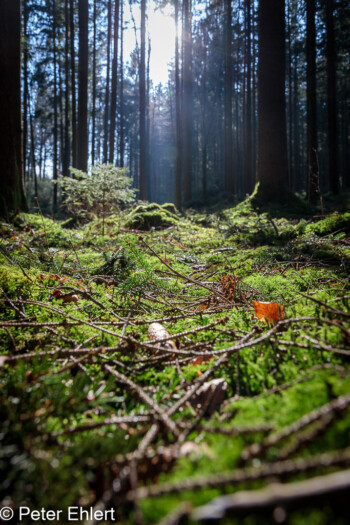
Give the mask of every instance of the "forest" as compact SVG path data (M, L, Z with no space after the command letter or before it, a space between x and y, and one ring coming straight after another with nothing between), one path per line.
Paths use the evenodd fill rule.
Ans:
M348 525L350 521L350 81L350 4L344 0L0 0L0 523L33 523L136 524L183 525L212 523L244 525Z

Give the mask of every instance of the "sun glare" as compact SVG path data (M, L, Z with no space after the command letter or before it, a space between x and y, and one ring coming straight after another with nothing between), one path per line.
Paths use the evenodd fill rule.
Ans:
M160 83L166 85L168 81L168 65L172 60L174 56L175 40L175 24L173 16L173 8L167 5L163 10L155 9L155 4L152 0L148 5L147 13L148 17L148 22L147 26L151 42L150 71L150 76L154 86ZM125 57L127 60L129 55L135 47L135 36L130 22L124 35L125 43ZM137 28L139 28L140 22L140 10L138 5L133 8L133 14ZM126 11L126 20L130 20L127 9Z
M172 12L170 5L162 11L158 10L149 12L149 30L151 41L150 74L152 80L155 86L156 85L161 82L163 84L167 83L168 79L168 65L174 57L175 35L175 29L174 18L171 16Z

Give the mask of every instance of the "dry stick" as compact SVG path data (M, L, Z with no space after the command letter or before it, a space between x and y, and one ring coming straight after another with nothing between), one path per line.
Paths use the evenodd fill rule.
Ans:
M14 303L25 304L37 306L41 307L59 314L74 321L78 322L97 329L108 334L117 337L121 335L111 331L105 329L100 326L96 325L92 322L89 322L82 319L77 318L69 314L65 311L47 304L39 301L26 300L15 300ZM115 314L112 314L116 317L125 323L125 320ZM6 302L6 300L0 299L0 302Z
M194 387L189 391L176 403L166 412L164 413L167 418L176 413L179 409L184 404L195 394L200 387L208 378L226 359L226 355L222 355L214 365L201 376ZM139 460L145 453L147 448L157 435L159 431L159 423L154 423L141 441L136 451L130 456L130 460L132 459ZM112 488L108 491L106 493L98 504L98 509L102 505L104 509L110 504L116 491L112 483ZM121 489L123 481L128 477L130 471L126 470L125 472L121 472L118 478L113 481L118 481L119 490ZM176 436L179 437L179 432Z
M340 413L347 409L350 404L350 394L342 396L306 414L299 419L289 425L285 426L280 432L271 435L267 437L259 444L255 443L249 448L242 451L241 456L242 460L247 460L257 456L272 446L274 446L287 437L297 432L328 414L335 412Z
M226 316L222 319L220 319L213 322L205 326L198 327L194 329L185 331L179 333L173 334L170 336L165 338L146 341L146 343L151 344L158 343L162 343L170 340L198 333L198 332L208 330L215 326L219 324L224 324L228 322L229 318L230 317Z
M175 424L163 410L159 407L142 388L124 375L110 367L109 365L104 364L104 368L111 374L121 383L127 385L128 387L136 392L140 399L150 406L168 428L175 436L179 436L179 430Z
M227 436L232 436L236 437L240 435L260 433L265 433L270 432L274 430L274 426L269 424L264 424L248 427L241 427L225 428L221 426L220 427L216 427L205 424L206 425L200 425L197 427L199 431L202 431L213 434L221 434Z
M92 296L89 292L81 290L78 288L71 286L65 286L61 288L70 289L76 293L78 293L84 297L85 298L91 301L102 309L106 311L124 323L126 321L125 320L116 314L113 310L109 309L99 301Z
M180 435L176 444L177 452L178 455L181 446L184 442L188 435L196 428L198 424L201 420L206 412L215 394L216 386L212 385L206 399L195 418L190 424L189 426L184 429Z
M130 483L131 489L136 492L137 491L138 483L137 462L134 458L129 464L129 468L130 474L129 473ZM135 498L132 503L133 503L133 507L134 515L133 517L134 525L142 525L143 521L141 510L138 503L137 498Z
M17 352L17 348L15 340L10 331L10 330L7 329L9 328L3 327L2 326L2 330L6 332L12 344L14 352L16 353Z
M309 295L304 294L300 292L299 292L302 296L324 307L328 310L335 315L336 315L349 318L350 317L350 313L342 311L343 310L336 309L330 306L326 303Z
M345 502L350 488L350 470L319 476L310 480L300 481L285 484L277 483L272 483L265 488L251 491L244 491L238 492L232 495L221 496L215 499L203 506L197 508L191 513L187 513L193 521L204 523L208 520L211 522L214 516L223 519L228 516L241 517L256 513L260 514L270 508L271 512L278 507L294 509L302 507L312 503L314 506L316 502L322 505L326 499L326 501L334 497L337 506L339 501Z
M11 300L6 294L2 288L0 288L0 290L5 297L6 299L6 301L5 302L2 298L0 301L6 303L7 301L10 305L22 318L27 319L28 319L24 312L21 311Z
M26 321L22 322L16 321L0 321L0 326L3 326L19 328L31 327L35 328L48 327L68 327L80 325L81 323L77 321L75 322L69 322L65 320L56 322L44 322ZM94 324L99 325L104 325L123 326L125 321L94 321Z
M334 364L330 363L324 363L322 364L316 365L307 369L305 376L299 378L295 380L279 385L275 386L270 389L258 394L251 397L251 399L256 399L285 390L291 387L304 382L308 381L313 378L308 372L314 371L332 368L333 369L340 374L350 373L350 369L347 369L339 365ZM228 405L234 401L236 401L236 395L235 397L225 400L224 406ZM229 415L229 411L223 415Z
M190 478L180 482L172 483L165 483L161 485L154 485L139 488L136 493L130 492L127 494L127 498L130 502L136 497L140 499L152 497L159 497L168 494L177 494L189 490L200 490L208 488L218 488L230 485L265 479L272 477L290 475L294 475L307 472L314 469L339 466L350 464L350 447L345 449L311 456L307 458L299 458L292 460L279 461L274 463L264 463L258 468L250 467L199 478L195 480Z
M314 442L317 438L325 433L329 427L337 418L338 414L335 412L324 415L319 421L314 424L312 429L302 433L298 435L295 441L285 446L278 452L277 457L278 460L286 459L297 452L310 442Z
M165 261L142 239L141 242L145 247L149 249L153 255L157 257L163 265L164 265L175 275L181 279L196 285L209 291L220 297L226 302L233 306L231 301L226 298L226 296L217 290L208 286L204 284L199 281L193 279L180 273L173 268Z
M19 267L23 274L29 281L33 282L33 279L29 277L22 266L19 261L14 262L0 247L0 253L7 259L10 264L11 265L15 267Z
M92 430L100 427L117 425L126 424L136 424L149 422L154 416L150 414L144 414L139 416L125 416L117 417L117 416L106 419L105 420L92 423L87 423L58 432L55 432L49 435L55 438L65 435L70 435L78 433Z
M301 337L309 341L317 347L318 349L334 353L345 355L350 355L350 350L340 349L327 345L324 344L320 342L305 334L301 334Z

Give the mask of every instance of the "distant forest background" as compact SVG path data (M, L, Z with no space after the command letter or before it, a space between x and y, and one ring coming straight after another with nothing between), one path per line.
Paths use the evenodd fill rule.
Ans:
M87 172L93 164L104 163L127 168L140 199L159 202L173 201L178 206L208 204L224 199L241 199L254 190L258 175L279 190L278 176L285 187L316 202L320 192L338 192L350 185L350 98L349 55L350 31L349 4L347 0L282 0L259 2L250 0L201 2L173 0L172 4L177 32L174 42L174 58L166 85L153 85L149 67L152 50L147 21L149 7L146 0L140 0L140 25L130 15L130 5L128 0L21 0L3 0L1 10L0 30L11 32L13 50L21 39L21 85L23 173L30 205L37 196L45 213L57 212L60 202L57 186L50 181L60 175L70 177L70 166ZM19 59L12 53L5 54L3 41L2 68L5 75L15 77ZM131 57L124 55L126 32L134 32L136 45ZM2 93L17 89L3 84Z

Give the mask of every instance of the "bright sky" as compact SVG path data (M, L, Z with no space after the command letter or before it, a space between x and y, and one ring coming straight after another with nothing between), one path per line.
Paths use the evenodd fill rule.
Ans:
M174 56L175 40L175 25L173 15L173 8L169 5L161 10L155 10L155 4L154 0L150 0L147 4L148 23L147 28L149 32L151 40L150 76L154 86L160 83L166 85L168 81L168 65L172 60ZM127 60L131 52L135 47L134 29L130 17L130 9L127 3L125 5L125 19L129 21L128 28L124 34L125 57ZM139 26L140 24L140 13L139 4L133 5L133 13L138 33L137 37L140 44Z

